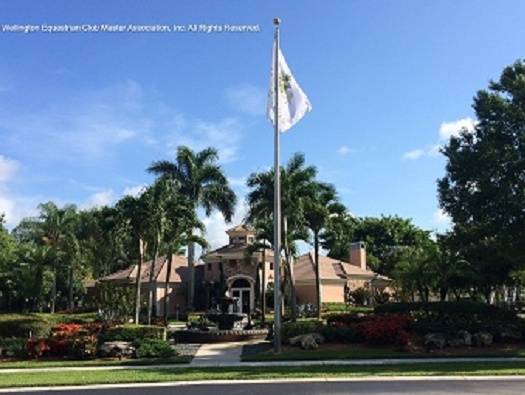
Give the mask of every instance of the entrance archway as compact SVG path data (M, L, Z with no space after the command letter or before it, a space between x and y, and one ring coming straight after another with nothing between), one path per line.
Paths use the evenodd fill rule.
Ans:
M230 295L237 300L237 305L234 305L234 311L242 312L248 315L253 308L253 286L251 281L247 278L241 277L242 278L237 278L232 281L230 287L231 291Z

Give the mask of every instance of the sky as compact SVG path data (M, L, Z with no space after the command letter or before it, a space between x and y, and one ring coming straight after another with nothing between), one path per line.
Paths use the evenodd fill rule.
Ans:
M22 218L38 214L37 205L50 200L59 205L75 204L81 209L113 204L125 194L135 194L155 179L144 170L155 160L174 160L177 147L184 144L198 151L212 145L219 150L220 162L239 199L233 224L225 224L219 212L204 218L209 242L215 248L227 242L226 229L244 220L247 175L273 167L273 128L265 116L270 74L274 32L273 17L280 17L281 49L293 74L314 109L281 137L282 163L286 163L294 152L304 152L307 164L317 166L319 180L334 184L347 208L356 216L398 215L427 230L442 232L450 227L449 218L439 209L436 180L444 176L445 160L438 150L452 135L476 122L472 104L476 91L486 89L490 80L498 79L504 67L524 58L525 2L518 0L442 0L438 2L407 0L249 0L151 0L147 2L130 0L0 0L0 213L5 213L7 226L11 230ZM157 25L166 32L143 31ZM228 31L228 26L241 27L240 31ZM117 24L124 31L110 31Z

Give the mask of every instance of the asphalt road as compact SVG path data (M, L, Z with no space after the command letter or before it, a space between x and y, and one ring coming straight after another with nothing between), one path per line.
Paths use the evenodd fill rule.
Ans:
M114 386L101 388L67 388L59 389L11 390L19 394L72 395L222 395L248 394L252 395L283 394L289 395L318 394L386 394L390 395L401 394L441 394L445 395L458 394L525 394L525 377L498 378L497 379L463 378L454 379L446 378L435 378L427 379L419 378L358 380L336 381L276 382L275 380L270 382L216 382L199 384L183 383L166 383L153 385L141 384L118 388Z

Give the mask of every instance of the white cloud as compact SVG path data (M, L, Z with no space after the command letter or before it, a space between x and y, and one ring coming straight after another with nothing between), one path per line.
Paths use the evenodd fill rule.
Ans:
M203 120L190 121L180 115L173 120L174 130L168 138L170 142L168 145L171 150L170 154L174 156L178 146L183 145L187 146L196 151L200 151L208 147L215 147L219 153L219 163L227 163L237 160L237 156L240 145L242 126L238 120L234 118L227 118L215 123L202 121Z
M110 206L114 203L115 197L114 193L111 189L103 191L97 192L89 196L87 200L79 206L83 209L88 209L96 207Z
M345 145L343 145L337 149L336 153L342 155L347 155L347 154L356 152L356 150L350 148Z
M135 137L138 131L147 132L149 128L148 122L140 117L139 111L142 104L142 90L137 82L129 81L123 84L76 95L43 107L40 111L12 114L4 113L0 114L0 132L4 138L3 145L12 152L17 152L21 156L30 153L31 159L44 160L47 164L50 160L59 161L77 162L81 160L88 161L114 155L117 151L114 147Z
M144 190L147 186L146 184L142 184L136 186L126 187L123 192L122 195L125 196L130 195L128 196L138 197Z
M436 211L435 211L432 216L432 223L435 225L445 225L450 224L451 220L451 218L446 212L441 209L440 209Z
M20 164L16 161L0 155L0 183L4 183L12 179Z
M404 154L402 158L406 160L413 160L418 159L424 155L425 155L425 151L421 149L415 149Z
M206 227L206 233L204 236L210 245L211 250L216 249L224 245L228 244L228 237L225 231L237 225L242 223L247 213L248 209L244 201L244 197L240 198L235 208L235 213L231 223L227 224L224 220L224 218L221 213L215 212L209 217L205 217L201 216L201 219Z
M249 85L244 85L236 87L227 90L226 95L228 101L231 106L239 111L247 113L251 115L263 115L266 109L267 92L260 88Z
M475 121L469 117L462 119L452 122L443 122L440 127L439 134L440 140L446 142L453 136L455 137L459 136L459 135L462 130L466 130L470 133L473 132L476 125Z
M413 160L421 158L425 156L435 157L439 156L441 147L449 141L452 136L459 136L461 131L466 130L470 133L473 132L477 122L468 117L452 122L443 122L440 127L439 132L439 138L438 143L424 149L415 149L406 153L402 157L403 160Z

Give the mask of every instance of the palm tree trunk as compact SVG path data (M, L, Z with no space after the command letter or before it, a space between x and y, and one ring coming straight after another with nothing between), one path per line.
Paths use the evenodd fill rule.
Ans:
M317 316L320 320L321 316L321 288L320 284L319 255L319 238L317 232L314 235L314 248L315 270L316 293Z
M187 307L189 311L193 311L194 307L194 300L195 278L194 270L195 248L195 242L190 242L188 246L188 294ZM193 230L191 230L189 237L193 236Z
M293 260L289 253L287 225L287 218L285 215L283 218L283 228L284 240L285 258L288 266L289 274L289 293L291 316L291 321L295 322L297 318L297 313L296 298L294 277Z
M143 249L143 240L139 236L139 261L137 269L137 276L135 286L135 324L139 324L140 303L141 297L140 291L141 285L141 273L142 269L144 252Z
M54 314L55 312L56 306L57 276L57 272L56 261L53 268L53 276L51 292L51 313Z
M261 291L262 297L261 305L262 311L262 315L261 320L263 327L265 323L266 301L266 252L265 254L266 249L264 248L263 247L262 256L262 278L261 283L262 293Z
M173 253L171 248L172 247L168 248L168 258L167 271L165 283L165 287L164 308L164 322L166 326L168 322L168 318L169 296L169 287L172 265Z
M68 308L73 311L74 305L73 295L74 281L74 270L73 263L72 261L69 270L69 287L68 304Z
M151 324L153 309L153 300L154 292L156 287L156 283L154 283L154 274L159 254L160 238L160 233L156 238L155 242L154 251L154 255L150 270L149 281L148 305L148 325L152 325Z

